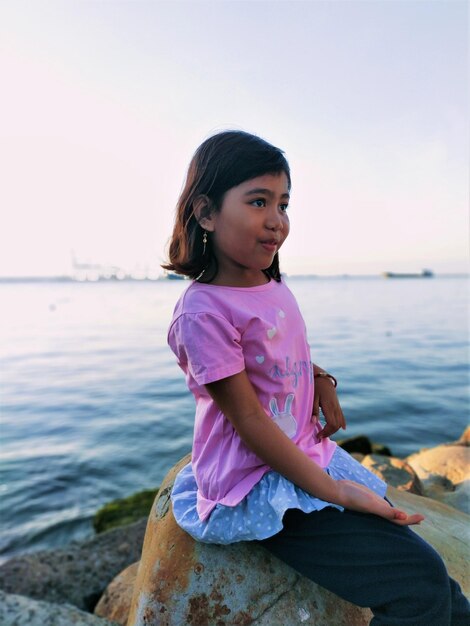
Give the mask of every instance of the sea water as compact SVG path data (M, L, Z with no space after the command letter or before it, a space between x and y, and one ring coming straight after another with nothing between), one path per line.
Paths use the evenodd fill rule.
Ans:
M156 488L170 467L191 449L194 404L165 338L175 301L188 285L186 281L166 281L78 283L65 281L0 283L1 309L1 454L0 471L1 525L0 553L2 560L16 553L60 545L92 534L91 516L103 503L145 488ZM468 368L468 279L464 277L438 277L427 279L385 279L377 277L287 278L305 317L313 361L335 375L348 429L335 438L366 434L373 440L387 444L395 456L404 456L418 449L457 439L467 425L470 406Z

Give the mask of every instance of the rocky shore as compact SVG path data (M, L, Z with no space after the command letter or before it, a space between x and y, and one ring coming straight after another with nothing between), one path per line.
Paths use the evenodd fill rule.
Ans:
M370 621L370 612L347 603L307 580L257 547L244 544L222 547L197 544L177 527L172 516L169 495L176 470L188 459L183 459L166 477L158 492L148 492L112 504L97 516L94 527L100 530L111 527L87 540L68 544L61 549L47 550L12 558L0 567L0 625L5 626L115 626L119 625L152 626L219 626L235 624L255 624L259 626L283 626L287 623L323 626L365 626ZM365 436L343 441L341 445L391 486L391 500L411 512L420 510L427 520L415 530L434 546L444 559L451 575L459 581L466 594L470 596L470 572L468 566L470 554L470 427L458 441L419 451L404 459L393 457L387 448L374 446ZM135 511L140 519L129 524ZM118 526L121 513L126 525ZM155 496L155 507L150 505Z

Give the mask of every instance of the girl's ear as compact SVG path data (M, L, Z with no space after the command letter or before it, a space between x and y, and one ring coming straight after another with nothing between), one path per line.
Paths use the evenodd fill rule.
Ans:
M193 205L193 213L199 225L207 231L213 232L215 224L214 223L214 211L211 205L211 201L208 197L204 195L200 195L194 200Z

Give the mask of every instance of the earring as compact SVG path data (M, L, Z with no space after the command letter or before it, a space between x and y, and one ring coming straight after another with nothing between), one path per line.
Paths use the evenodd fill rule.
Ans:
M204 230L203 237L203 256L204 256L206 251L207 237L207 231Z

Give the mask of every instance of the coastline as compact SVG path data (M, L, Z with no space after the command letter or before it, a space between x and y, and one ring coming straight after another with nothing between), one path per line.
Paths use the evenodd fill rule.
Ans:
M54 614L58 604L68 603L86 616L86 620L77 624L126 624L123 617L116 619L116 603L120 607L118 612L129 611L130 598L142 547L149 509L160 494L157 488L137 492L128 498L112 501L97 511L94 519L97 535L83 541L74 541L59 548L16 556L0 566L0 588L4 593L4 609L0 609L0 622L8 625L7 616L1 612L7 610L9 616L25 610L43 612L48 608ZM459 440L431 448L424 448L403 459L393 456L386 446L372 443L365 435L341 441L342 447L394 488L394 493L411 494L422 502L439 502L449 520L449 527L463 519L470 523L469 493L470 481L468 462L470 435L470 426L464 432ZM132 567L132 572L126 575L126 593L119 589L119 603L113 590L113 581L121 578ZM17 595L25 597L20 602ZM122 610L122 601L127 606ZM94 611L100 615L91 616Z

